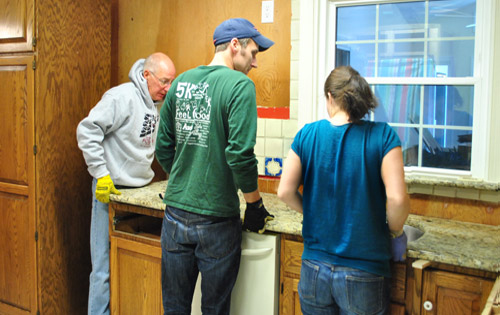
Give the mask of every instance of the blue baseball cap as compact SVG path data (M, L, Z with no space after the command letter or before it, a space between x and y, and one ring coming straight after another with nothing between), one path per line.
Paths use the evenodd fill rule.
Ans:
M245 19L241 18L235 18L233 19L229 19L221 23L215 30L213 36L213 41L215 46L231 41L234 38L240 39L243 38L252 38L259 47L259 51L264 51L271 47L274 43L273 41L263 36L255 27L251 22Z

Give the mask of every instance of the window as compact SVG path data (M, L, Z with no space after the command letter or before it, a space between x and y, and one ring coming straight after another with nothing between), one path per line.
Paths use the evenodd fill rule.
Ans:
M335 65L349 65L356 69L372 84L380 105L372 116L372 120L387 122L394 127L402 141L404 162L406 166L429 167L470 171L471 163L473 107L474 101L474 54L476 10L476 0L454 0L432 1L422 1L343 6L336 6ZM391 78L399 83L377 81L370 78ZM455 84L448 78L462 78L461 85ZM429 80L417 80L424 77Z
M379 106L368 119L387 122L395 129L401 139L406 173L442 174L483 179L488 178L488 163L491 159L488 149L491 130L489 124L485 122L491 112L492 75L491 70L494 43L484 40L492 37L494 21L494 0L422 0L418 1L384 0L363 1L313 0L315 7L308 12L301 12L301 25L308 13L314 25L311 29L301 26L301 43L307 33L314 35L301 44L301 56L308 57L302 50L309 44L313 47L310 57L315 60L301 66L311 67L309 83L315 92L310 96L317 106L306 119L314 120L326 117L325 103L322 94L322 85L329 72L336 66L350 65L367 79L379 101ZM307 70L298 75L307 79Z

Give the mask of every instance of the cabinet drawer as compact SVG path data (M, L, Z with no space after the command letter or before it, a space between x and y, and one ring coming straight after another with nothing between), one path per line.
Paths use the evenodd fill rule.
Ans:
M300 275L301 263L301 257L303 250L303 243L297 241L289 240L284 239L283 246L282 265L283 271Z
M162 222L162 217L156 213L142 213L135 207L112 203L110 207L110 235L138 241L145 241L152 245L156 245L160 242Z

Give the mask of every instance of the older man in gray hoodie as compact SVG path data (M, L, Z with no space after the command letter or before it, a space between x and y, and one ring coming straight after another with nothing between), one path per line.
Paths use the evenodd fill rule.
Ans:
M165 54L157 52L144 59L137 60L129 72L130 82L124 83L108 90L97 104L79 124L77 128L78 147L82 150L90 174L93 178L92 187L93 196L91 226L91 249L92 271L90 275L88 314L109 314L109 255L108 206L110 194L121 194L115 186L139 187L150 183L154 175L151 165L153 161L159 115L157 106L161 104L175 77L175 67L171 59Z

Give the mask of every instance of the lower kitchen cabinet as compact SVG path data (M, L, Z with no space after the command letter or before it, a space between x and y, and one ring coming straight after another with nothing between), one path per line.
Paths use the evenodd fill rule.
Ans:
M161 252L160 235L163 212L156 210L116 203L111 203L109 212L110 222L110 304L111 314L119 315L140 315L163 314L161 294Z
M457 274L449 272L437 270L425 270L424 273L421 314L457 315L460 314L480 314L492 289L494 282L493 280L467 275Z
M165 211L113 202L109 206L110 256L110 309L112 315L150 315L163 314L162 303L161 276L161 244L160 240L162 221ZM231 314L240 315L251 314L278 314L278 291L279 243L280 235L273 233L260 234L248 232L242 232L242 251L239 275L232 292L231 307ZM198 282L192 306L192 314L201 314L201 286Z
M298 283L300 278L301 258L303 247L302 238L297 236L283 235L281 241L280 268L280 314L293 315L303 314L301 312L298 291Z
M403 263L393 263L391 267L393 276L392 281L390 314L396 315L413 314L447 314L451 315L468 314L480 314L492 289L496 275L492 273L454 266L413 259L408 259ZM280 315L287 315L301 314L298 292L298 283L300 278L301 256L303 249L303 240L300 236L283 235L281 240L280 297Z
M281 285L280 300L280 315L296 315L301 314L300 304L298 292L298 283L300 278L301 258L303 247L303 240L300 236L283 235L281 243L281 257L280 280ZM406 286L406 263L396 263L392 265L393 275L391 294L391 313L396 315L405 314Z
M111 251L113 254L111 260L112 277L111 282L111 296L112 314L162 314L161 287L161 248L143 244L138 242L117 237L111 237Z

